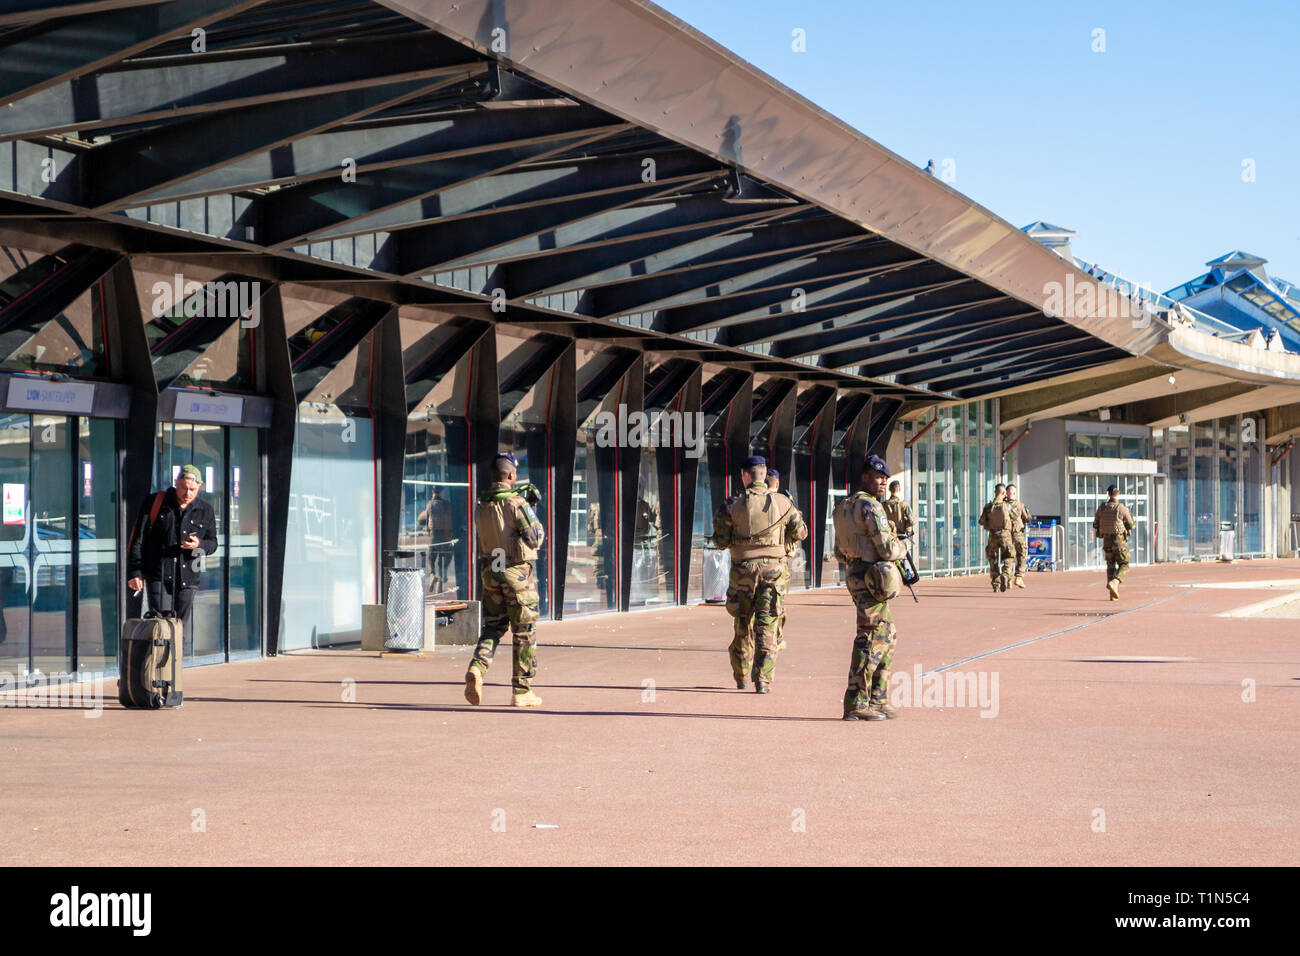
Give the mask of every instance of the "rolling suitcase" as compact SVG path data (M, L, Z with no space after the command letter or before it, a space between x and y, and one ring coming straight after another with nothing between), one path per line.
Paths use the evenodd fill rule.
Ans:
M183 619L174 612L174 607L169 611L148 610L142 619L125 620L119 647L118 697L121 705L128 708L157 709L163 707L181 707L183 702ZM173 595L180 589L179 557L173 562L176 570Z

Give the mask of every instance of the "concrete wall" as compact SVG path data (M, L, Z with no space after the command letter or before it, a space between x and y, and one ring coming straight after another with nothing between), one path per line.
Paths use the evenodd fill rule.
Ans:
M1016 446L1019 495L1034 516L1045 515L1065 518L1064 479L1064 462L1067 448L1065 422L1062 418L1034 422L1030 431Z

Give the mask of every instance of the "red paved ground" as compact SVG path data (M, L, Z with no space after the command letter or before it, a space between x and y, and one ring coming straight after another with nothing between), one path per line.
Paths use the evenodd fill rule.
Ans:
M900 720L865 724L839 720L852 628L852 610L844 590L797 593L789 599L789 650L781 657L775 694L763 696L732 690L726 656L730 622L721 608L693 607L542 625L540 713L464 704L461 684L469 650L443 650L427 661L382 659L356 650L317 652L189 671L183 710L129 713L109 704L97 720L69 710L0 710L0 852L8 864L510 864L1294 864L1300 850L1300 639L1296 620L1215 618L1214 613L1263 600L1277 591L1174 588L1180 582L1300 578L1300 561L1137 568L1119 605L1106 602L1100 573L1031 574L1029 591L994 596L982 578L927 580L919 588L924 603L894 602L900 635L895 674L927 669L1054 632L1063 632L959 667L998 676L998 715L982 719L978 707L906 707ZM491 675L490 702L507 702L509 659L503 651ZM356 703L343 701L344 679L355 681ZM1242 701L1244 679L1255 681L1255 702ZM194 811L202 809L207 831L194 832Z

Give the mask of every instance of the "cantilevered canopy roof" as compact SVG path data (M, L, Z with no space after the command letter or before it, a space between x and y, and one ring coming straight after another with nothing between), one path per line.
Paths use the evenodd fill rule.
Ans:
M0 212L11 224L133 252L222 258L223 265L394 301L431 303L498 321L531 324L827 383L911 401L975 397L1144 354L1162 335L1159 324L1117 315L1102 295L1063 316L1043 312L1053 285L1094 281L1014 227L786 89L659 9L638 0L335 0L213 0L36 2L9 0L0 7Z

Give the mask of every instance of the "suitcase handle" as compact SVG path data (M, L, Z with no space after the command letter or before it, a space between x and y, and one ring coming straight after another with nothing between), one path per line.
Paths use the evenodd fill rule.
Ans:
M152 644L156 647L162 646L167 648L163 659L159 662L158 667L169 665L172 652L172 642L159 638L155 638Z

